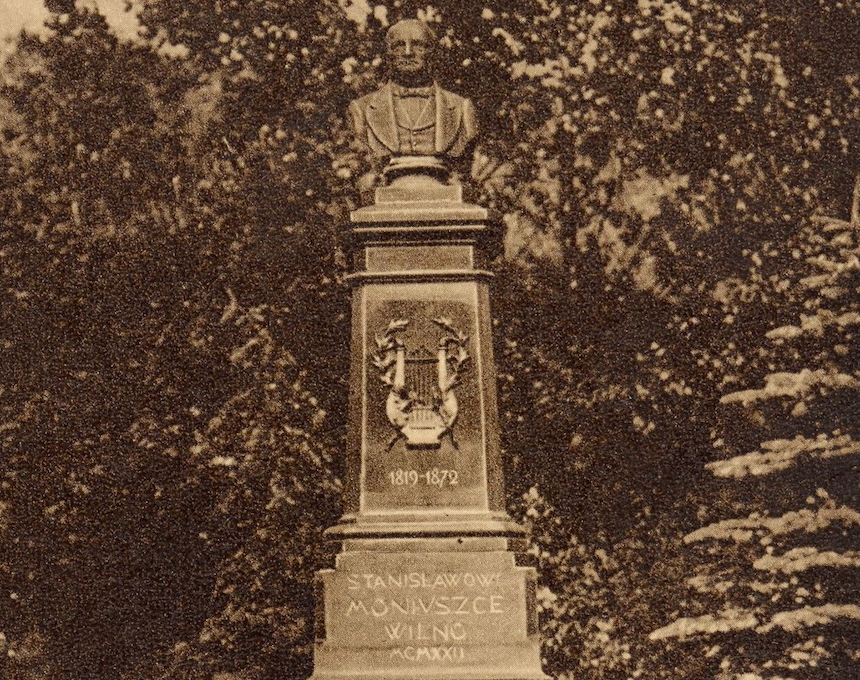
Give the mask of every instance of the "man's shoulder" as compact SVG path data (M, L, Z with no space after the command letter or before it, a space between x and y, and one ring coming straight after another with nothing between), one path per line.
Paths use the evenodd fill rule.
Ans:
M473 105L470 99L457 94L443 88L439 87L438 90L440 96L451 108L460 108Z
M359 108L363 110L372 105L376 105L385 98L389 85L386 84L379 88L356 99L351 102L350 106Z

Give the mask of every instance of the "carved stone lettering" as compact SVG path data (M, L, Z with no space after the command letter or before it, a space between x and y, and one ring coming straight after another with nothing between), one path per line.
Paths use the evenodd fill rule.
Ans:
M500 581L500 572L482 573L475 572L428 574L424 572L407 572L409 573L385 574L366 573L360 574L348 574L347 579L349 590L407 589L441 589L461 586L487 588L494 585L498 585Z
M505 614L504 599L502 595L453 596L443 595L434 595L429 597L415 596L407 596L399 598L387 598L377 597L367 601L350 599L345 612L347 616L362 615L374 618L384 618L397 615L412 616L426 615L433 616L450 616L498 614Z
M399 622L385 624L385 630L389 640L416 641L427 641L436 643L462 640L466 638L466 630L463 622L446 622L439 624L428 624L420 621L414 624Z
M406 571L390 573L364 572L347 574L345 610L341 610L346 618L373 621L382 635L378 639L381 646L395 645L390 652L390 658L410 663L455 663L465 660L468 655L463 644L479 637L475 625L485 625L487 617L509 614L514 605L501 591L501 573L496 571L458 571L435 573L420 571Z
M391 649L390 658L403 660L417 663L423 661L446 661L450 662L461 661L465 659L465 652L464 648L459 646L443 647L420 647L409 646Z

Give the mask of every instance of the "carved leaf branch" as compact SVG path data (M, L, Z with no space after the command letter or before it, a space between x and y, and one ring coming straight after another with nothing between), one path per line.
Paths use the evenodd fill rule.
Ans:
M439 341L445 345L447 359L449 363L450 373L445 385L441 386L443 393L449 391L459 383L459 374L471 358L467 349L469 336L455 328L451 320L446 317L438 317L431 320L438 326L443 329L447 334Z
M390 321L382 336L376 335L375 340L378 349L371 357L371 362L379 372L380 380L385 384L394 388L394 376L396 368L396 353L400 343L396 335L405 330L409 324L409 319L401 319Z

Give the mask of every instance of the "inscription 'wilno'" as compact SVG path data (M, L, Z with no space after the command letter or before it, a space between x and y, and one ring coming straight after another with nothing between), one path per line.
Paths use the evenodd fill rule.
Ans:
M466 639L466 630L464 625L460 622L427 625L423 623L409 624L400 622L384 625L389 640L395 640L439 643L440 642L459 641Z

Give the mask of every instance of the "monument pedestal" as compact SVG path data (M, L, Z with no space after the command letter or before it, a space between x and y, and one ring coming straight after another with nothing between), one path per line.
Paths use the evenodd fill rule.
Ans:
M535 570L516 566L503 541L472 539L441 541L426 539L409 542L388 539L367 545L350 545L338 556L336 569L320 573L324 596L318 622L314 679L329 680L368 678L399 680L419 678L428 680L461 679L542 679L534 602Z
M377 190L375 204L352 213L349 248L353 272L350 391L344 516L326 535L344 545L333 570L320 571L314 680L382 679L547 680L541 669L535 598L535 570L517 565L508 542L524 532L505 512L490 318L487 261L493 235L485 209L462 202L460 187L443 184L432 176L413 172L395 178L391 185Z

